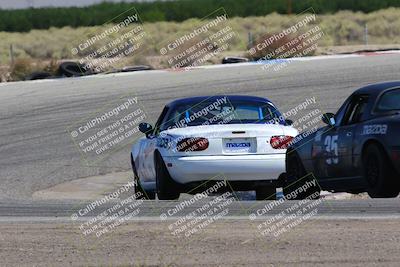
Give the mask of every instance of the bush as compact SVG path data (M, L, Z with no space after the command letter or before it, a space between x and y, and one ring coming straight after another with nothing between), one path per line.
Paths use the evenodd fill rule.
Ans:
M10 59L9 52L11 43L13 45L15 58L19 58L31 60L33 70L44 70L45 66L36 62L47 62L51 59L58 60L66 59L71 60L79 60L83 55L72 56L71 48L86 40L96 33L103 31L112 25L102 25L104 26L82 27L75 29L70 27L58 28L51 28L47 30L34 30L27 33L16 33L0 32L0 67L7 66L7 72ZM318 16L315 25L319 25L325 34L318 42L318 47L341 45L361 45L365 42L364 30L367 23L369 33L368 40L370 45L391 45L400 43L400 9L392 8L365 14L360 12L342 11L332 14ZM164 22L146 23L142 26L150 38L146 39L146 47L137 54L125 58L114 67L136 64L149 64L157 68L166 67L165 58L161 56L159 50L167 43L172 41L202 24L200 19L190 19L182 23L174 22ZM240 17L230 18L225 24L232 26L233 31L237 33L235 38L229 41L229 47L224 56L243 56L248 48L248 32L258 43L273 33L277 33L292 25L299 17L278 14L273 13L266 16L241 18ZM14 72L14 77L20 73L29 72L28 65L22 66L17 65ZM212 61L220 62L223 56L212 58ZM105 40L94 45L97 49L100 43L108 42ZM265 51L255 57L261 57L265 55ZM117 38L114 34L110 39ZM2 74L2 81L6 75Z
M289 36L285 36L279 40L275 41L270 44L265 46L261 50L257 49L257 44L268 44L269 42L268 40L274 36L276 34L280 34L278 33L274 33L272 34L266 34L264 35L260 38L255 41L256 46L255 44L256 53L248 56L249 57L255 60L263 59L264 60L274 59L281 58L281 53L276 53L275 51L279 49L284 48L286 44L297 37L293 35Z
M9 75L11 80L14 81L23 80L30 75L35 72L47 72L53 75L55 74L58 68L58 63L54 60L52 60L48 63L36 60L34 60L30 58L18 58L18 60L17 58L12 66L11 66Z
M17 80L23 80L26 76L30 74L34 71L34 67L33 62L31 59L27 58L19 58L21 59L16 59L14 63L11 67L10 75L12 80L16 81Z

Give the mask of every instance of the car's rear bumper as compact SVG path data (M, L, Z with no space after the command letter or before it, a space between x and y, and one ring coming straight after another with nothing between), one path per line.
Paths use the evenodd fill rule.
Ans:
M224 156L200 156L178 157L165 157L164 159L171 177L178 183L184 184L192 182L213 180L216 179L220 180L225 179L229 181L256 181L277 180L280 175L285 172L285 154L272 154L270 155L246 155Z

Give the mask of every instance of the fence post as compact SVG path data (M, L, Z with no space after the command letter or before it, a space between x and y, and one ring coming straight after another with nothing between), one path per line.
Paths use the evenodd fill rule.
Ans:
M14 45L10 44L10 60L11 66L14 65L14 55L13 46Z
M248 48L251 48L253 45L253 41L252 34L249 30L248 35Z
M365 33L364 41L365 39L365 45L368 45L368 27L366 22L365 24L365 30L364 35Z

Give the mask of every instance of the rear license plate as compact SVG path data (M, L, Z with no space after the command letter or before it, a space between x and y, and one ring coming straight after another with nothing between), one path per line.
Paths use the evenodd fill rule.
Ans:
M223 147L224 145L223 151L226 153L255 153L256 151L256 142L254 138L226 138L228 139L223 139Z

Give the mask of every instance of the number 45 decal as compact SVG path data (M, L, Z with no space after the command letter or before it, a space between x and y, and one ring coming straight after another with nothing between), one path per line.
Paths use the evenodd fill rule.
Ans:
M338 139L338 135L333 135L335 136L326 136L324 144L325 144L326 151L328 155L326 162L328 165L337 164L339 163L338 146L338 142L337 144Z

